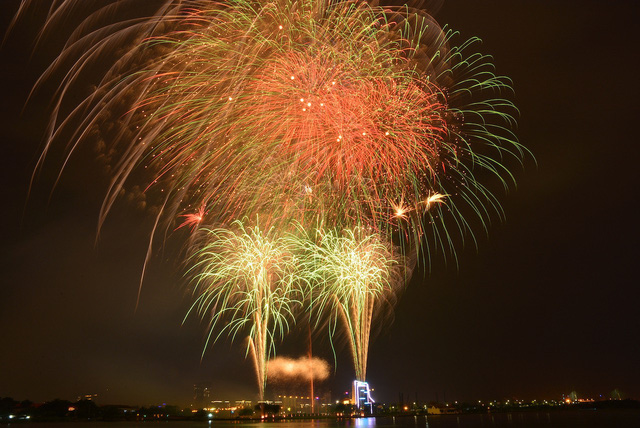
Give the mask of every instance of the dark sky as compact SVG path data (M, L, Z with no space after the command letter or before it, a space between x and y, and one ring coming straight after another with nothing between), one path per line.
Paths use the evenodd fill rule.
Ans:
M616 387L631 397L640 398L640 329L638 265L638 96L638 9L632 1L447 1L435 18L461 32L463 37L478 36L483 39L482 51L493 55L498 72L512 77L516 91L515 101L521 112L518 137L535 155L538 164L527 158L524 168L514 168L519 187L501 198L507 221L492 224L488 237L480 236L478 249L461 249L459 267L437 263L429 274L417 273L398 304L394 323L387 325L371 345L368 376L379 400L396 400L399 392L424 400L445 397L450 400L557 398L575 389L582 396L606 395ZM39 177L26 206L29 180L42 146L47 114L46 96L36 96L21 114L28 92L52 55L42 52L30 58L33 26L25 24L14 32L0 52L2 162L0 186L2 205L0 256L0 396L39 401L98 393L100 403L189 403L195 381L211 381L216 399L253 398L256 391L251 364L244 360L242 345L222 341L201 358L204 327L194 320L181 321L190 304L173 251L157 252L151 263L137 312L134 304L151 221L123 203L114 211L95 246L97 219L106 184L88 150L75 156L49 201L49 195L59 164L55 153ZM335 375L323 386L337 395L348 388L352 373L346 348L341 350ZM304 352L304 338L289 338L282 351L294 356ZM4 30L18 2L3 2L1 24ZM327 342L314 344L318 354L330 359Z

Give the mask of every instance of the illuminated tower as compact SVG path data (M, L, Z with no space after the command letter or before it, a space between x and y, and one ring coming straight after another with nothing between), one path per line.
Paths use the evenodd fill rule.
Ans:
M353 381L352 398L353 406L354 404L359 411L368 411L372 413L374 401L371 396L369 386L367 382L355 380Z

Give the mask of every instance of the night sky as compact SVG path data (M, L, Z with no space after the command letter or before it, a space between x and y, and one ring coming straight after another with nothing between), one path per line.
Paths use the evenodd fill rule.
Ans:
M574 390L581 396L607 396L615 387L632 398L640 398L640 349L638 195L638 132L639 108L637 7L633 1L543 1L447 1L435 19L460 31L463 37L478 36L483 39L482 51L493 55L498 72L514 79L515 103L520 110L518 138L536 156L513 168L518 184L507 194L499 194L507 219L493 223L487 237L480 232L478 250L470 246L459 250L459 267L436 258L431 272L416 272L397 306L394 321L382 329L370 348L368 375L378 401L395 401L401 391L408 398L460 400L557 398ZM98 213L108 183L90 148L78 151L52 194L62 150L48 158L28 197L29 179L42 148L51 90L46 87L25 106L28 92L54 53L40 51L30 59L34 25L24 22L10 35L0 53L2 163L1 178L0 396L41 401L99 393L99 404L190 403L194 382L211 381L214 399L254 399L257 391L250 361L244 361L244 345L221 341L201 358L205 326L193 318L181 323L190 303L175 248L158 249L151 262L137 311L136 296L152 219L121 202L110 215L96 245ZM339 349L336 373L321 387L337 395L349 388L353 375L347 348ZM306 353L306 338L293 335L281 348L281 354L296 356ZM0 20L2 35L19 2L3 1ZM319 338L314 344L316 355L332 360L329 344Z

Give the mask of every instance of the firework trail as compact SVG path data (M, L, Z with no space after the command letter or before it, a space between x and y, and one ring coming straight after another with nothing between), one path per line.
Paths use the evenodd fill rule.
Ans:
M208 343L226 333L234 339L248 331L247 354L251 355L254 362L261 401L264 397L264 390L267 379L267 361L275 352L275 341L286 334L294 320L294 313L301 304L303 292L299 287L296 262L291 241L277 236L275 229L262 230L259 226L248 227L236 220L230 229L224 228L205 231L206 242L196 254L192 271L196 272L194 292L196 299L189 313L194 310L202 317L210 319Z

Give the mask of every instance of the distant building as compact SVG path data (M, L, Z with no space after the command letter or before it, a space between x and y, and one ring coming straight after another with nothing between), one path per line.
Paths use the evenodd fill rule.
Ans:
M83 394L85 395L78 396L76 397L76 401L86 400L91 401L92 401L98 397L98 394Z
M427 413L430 415L455 414L462 413L459 409L452 407L436 405L431 405L427 407Z
M235 407L239 409L250 408L252 408L252 401L250 400L236 400L235 403Z
M252 401L248 400L237 400L234 402L227 400L212 400L209 405L204 410L210 413L210 418L219 418L226 419L238 417L240 411L244 409L253 409Z
M194 384L194 393L193 397L194 401L194 406L199 407L197 408L202 408L208 405L210 401L211 393L211 382L202 382Z
M311 414L311 397L307 396L287 395L278 395L277 398L276 403L281 406L281 413L292 415Z

